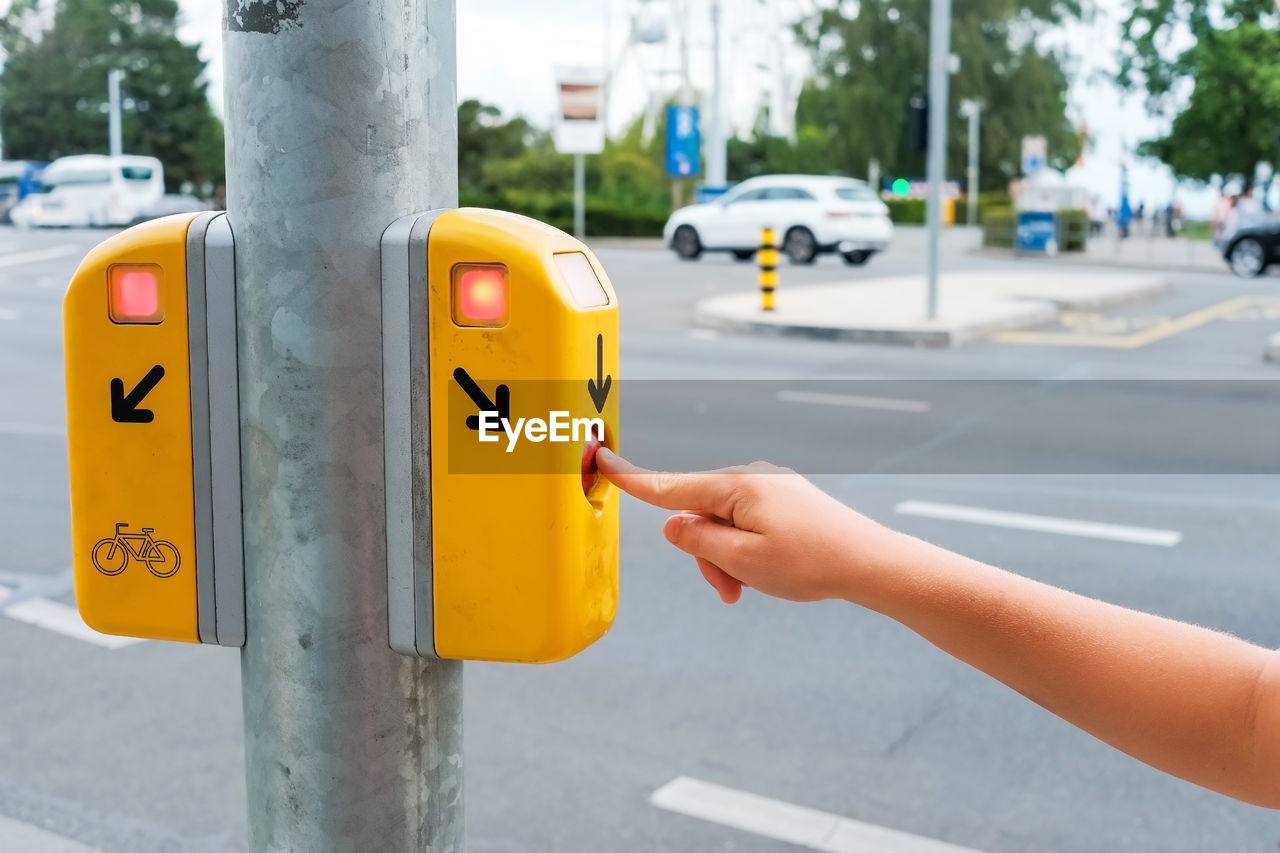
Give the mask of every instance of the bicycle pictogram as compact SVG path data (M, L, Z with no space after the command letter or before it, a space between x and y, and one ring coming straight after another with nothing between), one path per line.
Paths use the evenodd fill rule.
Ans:
M118 575L126 569L131 558L144 562L152 574L160 578L169 578L178 571L180 564L180 555L177 549L171 542L152 538L153 528L141 528L141 533L126 533L121 531L128 523L116 523L114 537L102 539L95 544L91 553L92 562L99 571L108 576Z

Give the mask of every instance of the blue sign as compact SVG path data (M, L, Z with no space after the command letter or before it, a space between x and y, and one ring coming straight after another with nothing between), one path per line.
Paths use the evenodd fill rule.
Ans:
M1018 214L1015 242L1015 250L1021 252L1055 255L1057 251L1057 240L1056 217L1053 212L1033 211L1023 211Z
M699 112L694 106L668 106L667 117L666 156L666 170L669 177L689 177L698 175L700 168L700 143Z

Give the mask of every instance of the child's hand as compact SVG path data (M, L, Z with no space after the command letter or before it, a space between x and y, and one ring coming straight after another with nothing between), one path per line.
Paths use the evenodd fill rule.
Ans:
M702 573L727 604L738 601L743 585L780 598L802 601L844 597L855 601L854 592L888 568L888 557L901 551L900 535L849 509L791 470L764 463L699 473L664 473L641 469L603 448L595 456L600 470L620 489L645 502L678 512L664 524L664 535L676 547L694 556Z

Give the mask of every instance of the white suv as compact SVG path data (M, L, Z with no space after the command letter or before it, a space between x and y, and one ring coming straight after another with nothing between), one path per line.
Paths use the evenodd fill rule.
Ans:
M664 240L682 259L693 260L705 251L729 251L739 260L750 260L760 243L763 228L772 227L781 248L793 263L810 264L820 252L839 252L848 264L860 265L889 245L893 231L887 207L864 182L848 178L799 175L775 175L747 179L713 202L688 206L674 212L664 227Z

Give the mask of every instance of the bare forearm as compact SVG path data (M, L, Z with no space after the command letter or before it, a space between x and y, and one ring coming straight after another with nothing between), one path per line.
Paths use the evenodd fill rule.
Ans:
M945 651L991 675L1047 709L1114 746L1162 770L1232 796L1280 808L1280 665L1277 654L1223 634L1103 603L987 566L906 536L893 556L897 565L878 586L863 584L847 597L902 622Z

